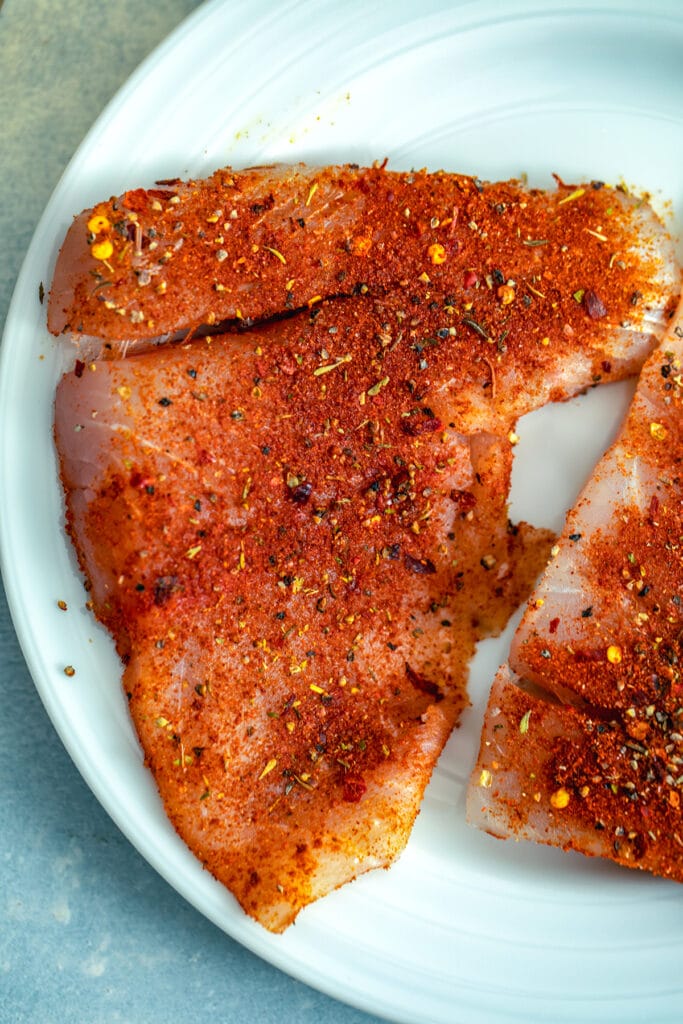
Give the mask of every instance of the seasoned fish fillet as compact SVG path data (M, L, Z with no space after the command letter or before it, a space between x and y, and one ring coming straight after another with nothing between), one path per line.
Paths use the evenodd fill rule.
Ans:
M506 506L511 464L511 443L483 429L467 437L450 413L447 394L411 393L405 378L415 359L410 330L386 349L378 378L376 332L393 310L359 301L330 303L317 313L239 335L202 339L121 359L77 364L58 386L55 429L67 501L68 526L88 582L95 612L111 631L125 666L124 684L134 722L172 822L203 863L232 890L247 912L275 931L288 925L301 906L368 868L388 864L404 845L435 762L466 701L466 671L477 637L501 628L510 612L526 596L548 553L549 536L509 525ZM436 314L426 312L411 330L434 328Z
M495 835L525 838L595 854L683 882L683 826L680 795L683 782L683 465L683 314L680 310L665 337L645 365L622 434L599 463L568 521L512 643L509 668L502 668L489 701L479 757L468 792L469 819Z
M451 297L464 331L476 331L497 349L521 332L534 337L538 345L580 339L584 352L601 350L602 360L593 372L604 378L613 359L630 360L632 373L644 360L679 289L670 240L646 202L598 182L575 186L560 184L553 193L523 187L519 182L485 183L470 177L439 172L390 173L382 166L313 168L299 165L218 171L209 180L163 183L150 190L134 189L82 213L72 223L57 262L49 300L48 325L53 334L68 332L126 344L232 320L256 321L315 304L323 298L369 291L375 296L403 289L407 305L428 302L432 290Z

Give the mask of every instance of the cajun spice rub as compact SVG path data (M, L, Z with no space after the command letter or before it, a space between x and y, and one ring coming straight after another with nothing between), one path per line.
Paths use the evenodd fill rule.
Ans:
M402 286L408 298L435 289L461 305L462 327L502 345L515 324L541 343L557 344L565 333L587 345L622 323L630 329L632 344L639 330L650 336L652 311L661 312L678 289L670 244L646 203L599 182L558 186L554 193L525 188L519 182L485 183L475 178L438 172L391 173L382 166L309 168L301 165L236 171L225 168L204 181L161 183L151 190L135 189L86 211L73 221L59 257L49 298L48 323L50 331L130 342L232 320L253 321L316 304L323 298L369 291L375 296Z
M469 809L472 820L496 834L525 837L610 858L620 863L683 881L683 821L681 817L681 788L683 784L683 441L683 319L680 314L666 337L645 366L623 434L602 460L569 520L514 640L508 669L502 669L489 701L479 760L470 786Z

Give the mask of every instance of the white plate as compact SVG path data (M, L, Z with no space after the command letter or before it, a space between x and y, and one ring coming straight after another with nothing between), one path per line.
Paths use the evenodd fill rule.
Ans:
M72 758L106 809L147 859L202 912L252 950L306 982L375 1013L406 1022L572 1021L681 1021L683 944L683 888L605 864L525 844L499 843L463 824L463 787L474 755L485 692L506 641L483 647L472 674L473 705L438 766L406 853L393 870L369 875L307 910L283 938L271 936L241 914L231 897L200 868L167 823L129 723L112 646L84 609L84 594L64 535L51 434L52 401L62 344L47 336L38 282L49 283L56 252L72 214L102 197L163 177L205 173L225 163L241 166L280 160L367 162L388 156L392 167L430 166L505 178L525 172L537 184L550 185L553 170L567 180L594 178L638 184L683 211L683 15L677 1L650 0L643 15L637 3L575 3L546 10L543 2L497 4L435 0L413 2L216 0L202 8L148 60L109 107L77 152L44 215L28 254L8 318L0 371L0 519L4 578L17 631L37 688ZM607 388L561 410L547 410L522 424L514 509L557 525L587 471L614 429L628 392ZM73 679L63 675L66 663L76 667ZM552 500L544 481L553 470ZM57 610L57 599L68 601L68 613Z

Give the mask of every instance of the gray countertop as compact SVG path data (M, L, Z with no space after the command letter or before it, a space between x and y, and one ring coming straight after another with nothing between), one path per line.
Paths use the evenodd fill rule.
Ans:
M307 988L251 954L209 923L162 880L119 832L81 779L51 725L30 679L12 625L4 595L0 590L0 751L0 1024L152 1024L250 1021L306 1024L361 1024L375 1019ZM197 6L196 0L117 0L108 4L86 4L79 0L7 0L0 4L0 126L0 329L4 323L13 286L38 218L69 159L108 100L151 49Z

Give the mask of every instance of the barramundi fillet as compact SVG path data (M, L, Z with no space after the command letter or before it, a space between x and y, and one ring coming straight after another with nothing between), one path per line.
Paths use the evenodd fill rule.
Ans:
M466 364L456 365L459 340L448 335L428 351L434 367L420 375L414 348L448 319L442 308L413 312L405 323L392 305L338 300L308 315L239 334L202 339L121 358L77 364L58 385L55 428L67 505L67 521L96 615L110 629L123 663L129 709L170 818L199 859L230 888L247 912L275 931L288 925L302 906L364 870L389 863L404 846L434 764L465 703L467 668L477 638L497 631L527 593L547 557L551 536L507 521L512 445L489 428L499 423L495 400L466 434L449 391L434 386L445 372L469 382ZM475 378L478 389L489 381L485 365ZM391 331L390 343L383 345L377 335ZM407 386L415 373L420 389Z
M495 835L530 839L611 859L683 882L683 822L680 811L683 780L683 313L680 308L665 337L646 363L621 434L600 462L572 512L512 642L509 663L498 674L488 705L479 757L468 789L469 820Z
M596 181L574 186L559 182L552 191L528 188L515 181L496 183L444 172L391 172L382 167L311 167L296 165L218 171L207 180L162 182L150 189L133 189L88 209L73 220L58 258L49 298L48 324L51 331L122 343L175 335L228 320L257 321L318 303L321 299L369 292L377 296L402 289L408 306L428 302L432 290L450 297L464 330L476 330L497 349L524 332L540 345L578 338L584 352L601 352L601 362L630 359L632 372L653 345L680 287L670 237L643 198ZM610 372L598 365L593 371L601 377Z

